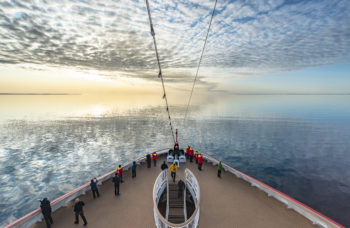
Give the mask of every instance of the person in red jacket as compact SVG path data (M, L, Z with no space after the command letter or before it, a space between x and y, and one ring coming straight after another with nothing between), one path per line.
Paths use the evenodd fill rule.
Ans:
M152 154L152 159L154 163L154 167L156 167L157 157L157 153L155 152L153 153Z
M192 163L194 154L194 152L193 148L190 147L189 150L189 155L191 164Z
M190 154L190 147L188 146L186 146L186 156L187 160Z
M120 179L120 182L123 183L123 181L122 176L124 175L122 175L123 173L123 169L120 164L119 167L117 169L117 175Z
M198 168L201 172L202 170L203 158L201 154L198 154Z
M195 153L195 156L196 164L198 164L198 156L199 154L197 150Z

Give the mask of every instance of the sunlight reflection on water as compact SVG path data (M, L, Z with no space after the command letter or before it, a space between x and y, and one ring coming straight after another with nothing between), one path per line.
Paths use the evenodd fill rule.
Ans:
M349 105L344 97L259 97L248 96L221 100L205 105L192 106L189 120L182 122L184 106L171 106L173 122L180 130L179 140L181 145L191 144L194 148L207 153L260 180L305 203L345 225L350 223L345 211L350 211L349 201L350 197L350 174L348 168L350 161L349 151L350 124ZM84 102L78 97L69 98L42 98L46 101L37 101L38 98L29 98L32 102L19 102L20 98L16 97L17 103L11 105L7 102L0 103L3 108L0 112L0 183L2 190L0 197L1 225L6 224L38 207L38 199L46 196L53 199L86 182L93 177L101 175L114 169L117 165L137 158L153 151L172 146L172 139L169 134L169 127L163 106L151 104L131 104L121 108L118 99ZM48 109L35 111L44 105L48 105ZM47 104L59 104L56 109Z

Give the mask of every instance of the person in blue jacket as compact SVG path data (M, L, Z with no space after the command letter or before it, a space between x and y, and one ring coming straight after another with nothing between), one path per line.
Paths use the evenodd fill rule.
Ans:
M136 169L137 165L135 161L133 161L132 170L132 178L135 178L136 176Z
M90 184L92 193L93 193L93 197L95 200L96 196L96 194L98 198L100 196L99 193L97 186L97 182L98 182L96 178L95 178L93 179L92 179Z

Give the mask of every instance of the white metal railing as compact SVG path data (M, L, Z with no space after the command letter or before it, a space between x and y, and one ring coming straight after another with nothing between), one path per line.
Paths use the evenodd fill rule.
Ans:
M169 187L169 182L168 177L166 181L167 183L167 197L166 212L166 220L168 220L169 214L169 192L170 194Z
M187 208L186 201L187 203L186 198L186 187L185 185L183 194L184 200L183 198L184 202L184 221L188 220L187 219Z
M169 205L168 206L169 201L169 197L168 190L169 192L168 179L168 172L169 171L165 170L160 173L155 182L153 190L153 198L155 202L156 206L155 208L154 206L154 210L157 210L159 214L158 206L160 198L165 189L166 187L167 189L167 199L166 214L166 218L168 217ZM157 213L154 212L155 221L157 228L162 223L156 215Z
M66 207L67 203L78 197L86 192L90 190L90 182L89 182L75 189L56 199L51 202L52 212L57 210L62 207ZM7 228L28 228L37 222L41 222L43 218L40 207L17 220L4 227ZM98 185L100 185L107 180L109 180L115 174L115 170L112 171L97 178L98 180ZM156 151L158 155L167 154L169 149L169 148ZM142 163L146 161L146 155L136 160L137 164ZM124 170L128 170L132 165L132 161L122 166Z
M242 179L247 182L251 184L251 186L256 187L261 190L265 192L269 197L273 197L284 204L289 208L294 210L308 219L314 224L320 227L325 228L346 228L322 214L316 211L304 204L281 192L253 178L233 168L226 164L222 163L223 168L224 170L233 174L238 178ZM204 155L203 158L209 163L215 165L219 163L219 161L215 159L208 155Z
M160 173L156 180L153 190L154 215L156 227L159 228L196 228L198 225L200 209L200 189L199 184L193 173L189 169L185 169L185 181L186 187L190 192L195 203L195 210L191 217L184 222L180 224L175 224L168 221L162 215L159 211L158 206L159 199L164 190L162 190L162 182L168 182L168 180L164 180L164 171Z
M193 174L189 169L186 169L185 172L185 176L186 186L190 192L193 197L195 205L196 207L199 199L199 185L197 180Z

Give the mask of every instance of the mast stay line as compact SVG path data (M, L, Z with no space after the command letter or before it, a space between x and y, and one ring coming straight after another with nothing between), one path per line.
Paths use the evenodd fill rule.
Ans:
M155 50L157 60L159 71L158 78L160 78L162 83L163 93L163 99L165 100L166 106L166 110L168 114L168 120L169 118L171 132L174 143L175 143L175 139L174 135L173 126L171 120L170 112L168 102L163 78L162 73L160 61L157 46L156 40L151 15L150 8L148 0L146 0L146 4L149 18L151 34L153 38Z
M214 16L217 3L217 0L215 0L215 2L211 17L208 29L205 40L202 51L198 65L195 77L193 83L190 95L187 106L185 113L184 118L183 120L185 121L187 116L191 100L193 92L197 78L198 74L202 59L205 49L207 41L211 26L212 22Z

